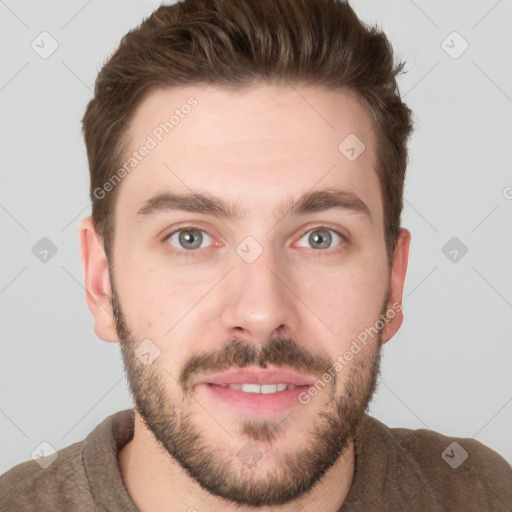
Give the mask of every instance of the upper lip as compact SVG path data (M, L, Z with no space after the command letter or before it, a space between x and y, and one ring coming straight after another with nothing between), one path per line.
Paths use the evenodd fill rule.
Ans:
M288 384L292 384L296 386L311 385L315 379L308 375L301 374L289 369L266 369L268 370L243 368L241 369L235 369L212 374L198 382L198 383L223 385L226 384L243 384L243 383L264 385L265 384L276 384L281 383Z

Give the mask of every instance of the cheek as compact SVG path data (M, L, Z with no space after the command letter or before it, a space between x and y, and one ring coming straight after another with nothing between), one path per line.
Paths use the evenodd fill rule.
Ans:
M183 274L169 271L164 272L154 266L144 270L138 262L136 269L127 264L123 271L123 287L119 293L124 316L133 336L137 340L149 339L158 346L160 353L157 364L165 368L177 379L179 370L197 337L202 331L201 325L205 320L203 304L200 300L211 285L200 279L192 281L183 279ZM176 382L172 377L164 373L170 387L175 386Z
M116 268L115 275L116 288L125 319L134 335L142 335L149 338L153 336L160 340L165 333L177 320L176 316L186 313L183 310L185 302L183 295L183 288L171 278L167 279L154 269L145 269L142 260L138 260L136 265L131 265L128 259Z
M374 325L379 316L387 287L387 280L385 268L363 262L344 266L340 265L339 270L329 269L328 273L322 272L320 268L315 271L304 270L296 281L302 283L298 288L298 295L311 310L332 330L331 334L335 337L337 346L340 350L362 331L366 328Z

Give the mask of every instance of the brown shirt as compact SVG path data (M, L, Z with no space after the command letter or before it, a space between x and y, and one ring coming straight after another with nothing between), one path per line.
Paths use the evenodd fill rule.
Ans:
M348 495L339 512L408 511L433 511L468 512L475 511L512 512L512 470L505 460L496 453L473 439L450 438L429 430L412 430L388 427L370 416L365 416L356 438L356 466L354 478ZM119 469L117 456L120 450L133 436L134 412L130 409L109 416L90 433L84 441L75 443L57 452L59 456L45 469L32 460L19 464L0 476L0 512L36 512L78 511L139 512L128 492Z

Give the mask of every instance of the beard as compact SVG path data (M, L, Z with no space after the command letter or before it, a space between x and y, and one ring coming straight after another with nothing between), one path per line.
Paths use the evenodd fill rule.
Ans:
M319 376L323 376L334 363L327 358L313 354L291 339L282 337L272 338L264 346L233 340L218 351L193 355L183 365L178 378L174 378L159 358L149 365L144 365L136 356L135 348L142 339L135 339L125 320L111 277L112 298L111 302L126 375L135 406L145 425L165 451L195 481L208 492L236 504L255 507L282 505L295 499L310 490L336 462L354 438L359 424L375 391L380 369L381 328L369 353L361 350L342 371L350 370L344 389L336 393L337 374L331 370L332 382L329 396L317 416L309 421L308 435L296 441L293 451L270 451L273 442L285 436L288 423L294 414L305 412L297 405L283 420L241 418L238 424L238 435L242 447L235 457L207 430L201 428L194 420L193 408L206 409L195 400L193 384L197 377L211 372L257 365L264 369L269 364ZM268 451L273 458L273 468L260 470L256 462L261 456L261 450ZM168 391L169 378L175 382L178 393L173 398ZM209 410L213 425L218 423ZM318 395L313 401L323 399ZM386 308L387 296L382 309Z

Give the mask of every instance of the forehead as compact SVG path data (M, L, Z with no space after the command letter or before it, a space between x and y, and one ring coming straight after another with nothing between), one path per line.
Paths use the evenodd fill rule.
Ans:
M130 159L133 166L127 165L128 174L123 180L116 209L136 213L148 198L164 192L190 193L199 190L236 200L246 214L253 207L286 198L296 197L311 189L338 187L364 197L380 211L380 188L376 172L375 143L371 117L354 92L347 90L329 90L316 86L291 86L259 85L250 88L235 90L210 86L192 86L155 90L144 99L135 112L127 132L125 165ZM365 150L354 160L353 153Z

